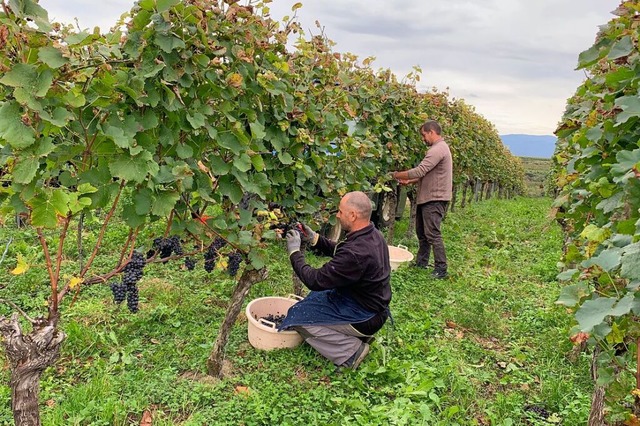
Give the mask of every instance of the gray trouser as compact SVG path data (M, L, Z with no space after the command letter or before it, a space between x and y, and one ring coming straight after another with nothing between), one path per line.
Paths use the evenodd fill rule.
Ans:
M293 327L305 340L309 344L323 356L331 361L337 366L341 365L349 359L355 353L362 343L361 337L369 337L356 330L351 324L344 324L342 325L318 326L299 326Z
M447 271L447 262L445 248L441 233L440 227L448 205L448 201L431 201L417 206L416 225L416 232L419 242L419 247L417 255L416 264L423 266L427 266L431 251L433 251L434 261L434 269Z

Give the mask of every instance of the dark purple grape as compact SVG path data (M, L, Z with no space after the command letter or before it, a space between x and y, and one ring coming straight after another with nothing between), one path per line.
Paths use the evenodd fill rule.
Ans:
M242 255L237 252L233 252L228 254L228 266L227 270L230 276L236 276L236 275L238 271L242 260Z

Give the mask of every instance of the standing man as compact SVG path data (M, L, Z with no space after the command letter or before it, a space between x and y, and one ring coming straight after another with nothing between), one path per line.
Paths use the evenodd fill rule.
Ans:
M393 172L392 176L402 184L408 184L417 182L417 204L416 231L419 242L419 248L416 261L418 267L427 268L431 251L433 250L434 260L434 269L431 276L438 279L443 279L447 277L447 262L445 248L440 229L448 204L452 197L452 178L453 172L451 151L441 135L441 127L436 121L430 120L421 125L420 131L423 141L430 147L423 159L417 167L404 171Z
M357 191L348 193L341 199L337 216L343 230L347 232L345 240L336 243L314 232L306 225L300 225L300 231L290 230L286 237L290 261L296 274L311 291L308 296L291 307L279 330L294 329L318 352L337 366L356 369L369 352L369 343L374 335L384 324L389 314L389 305L391 298L389 249L382 234L370 221L372 209L371 201L365 193ZM307 264L303 254L300 250L301 240L306 241L316 252L333 258L317 270Z

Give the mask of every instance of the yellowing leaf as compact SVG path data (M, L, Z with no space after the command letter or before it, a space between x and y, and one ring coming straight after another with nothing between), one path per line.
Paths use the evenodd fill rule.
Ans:
M11 272L11 274L16 275L20 275L25 273L29 268L29 266L22 255L18 253L17 258L17 265Z
M77 277L73 277L70 281L69 283L69 287L72 289L74 289L79 285L81 284L83 280L82 279Z

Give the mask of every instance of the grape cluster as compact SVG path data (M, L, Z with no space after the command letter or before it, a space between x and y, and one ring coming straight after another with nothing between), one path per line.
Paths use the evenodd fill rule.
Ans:
M185 260L185 268L190 271L194 270L196 265L196 261L192 258L190 257L186 257Z
M166 259L174 253L177 255L182 255L183 253L182 245L178 236L172 236L168 238L156 238L153 240L152 249L147 252L147 259L159 253L161 259ZM167 260L164 260L163 263L167 263Z
M294 227L294 223L292 222L288 222L290 223L275 223L270 225L269 228L276 231L276 232L280 237L284 237L288 232L291 228L295 229Z
M524 411L531 413L536 416L540 418L545 420L550 417L550 413L544 408L538 405L528 405L524 407Z
M143 269L146 264L145 258L141 253L134 251L130 260L123 269L123 277L122 282L120 285L126 289L126 293L127 305L130 311L134 313L138 311L138 307L139 299L137 283L143 276Z
M110 285L111 290L114 298L114 303L119 304L125 300L126 298L126 287L122 284L118 282L112 282Z
M286 316L285 314L277 315L273 314L269 314L261 318L271 322L275 324L277 328L281 325L284 320Z
M237 273L239 269L242 259L242 255L238 252L232 252L228 254L228 265L227 272L228 272L230 276L236 276Z
M204 253L204 268L208 273L212 272L215 267L215 263L219 255L217 251L226 245L226 241L218 236L211 244Z

